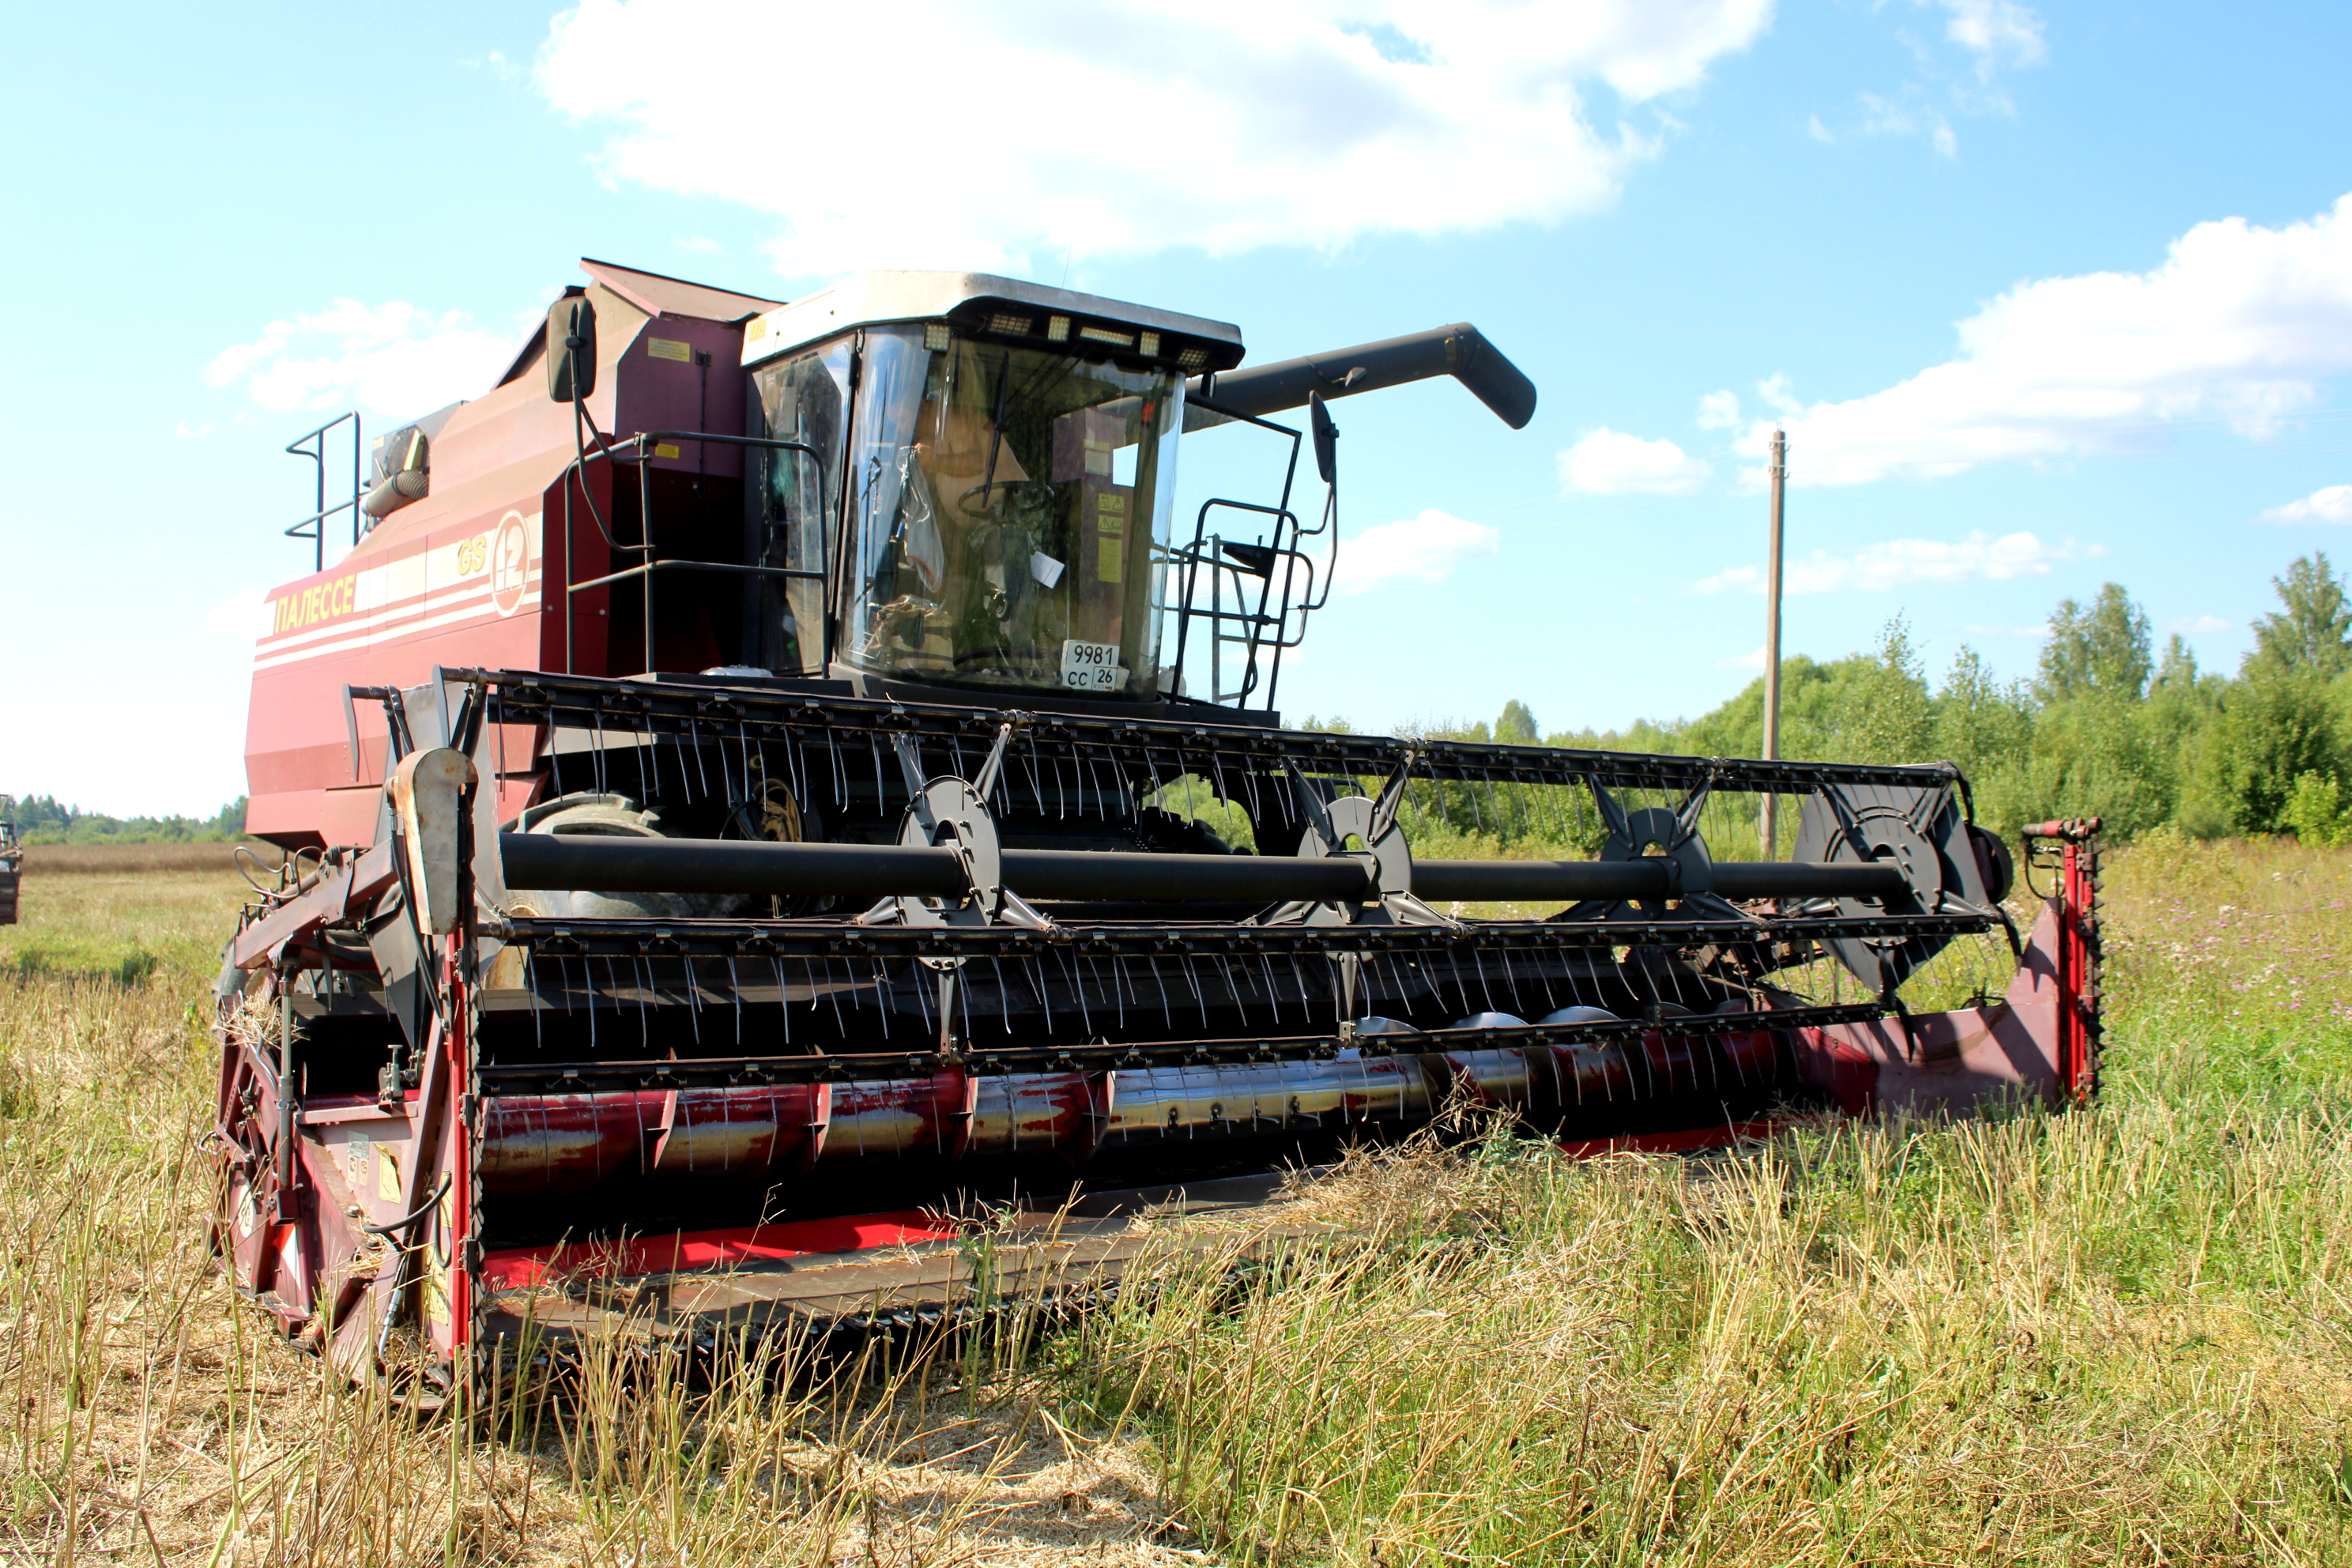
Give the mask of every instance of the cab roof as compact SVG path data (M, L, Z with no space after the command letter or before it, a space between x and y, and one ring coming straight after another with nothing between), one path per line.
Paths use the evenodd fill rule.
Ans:
M1055 317L1163 334L1199 347L1205 370L1223 370L1240 362L1244 350L1240 330L1233 324L1000 276L956 271L870 271L852 276L814 294L755 317L745 326L743 363L751 366L863 325L950 319L973 322L1001 336L1045 335ZM1028 313L1034 328L1007 334L1001 323L1006 314Z

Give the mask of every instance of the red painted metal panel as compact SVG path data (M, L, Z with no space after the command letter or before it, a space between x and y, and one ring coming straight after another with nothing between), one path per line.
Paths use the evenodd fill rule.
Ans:
M572 1273L608 1273L622 1278L682 1270L709 1270L791 1258L955 1238L961 1233L954 1224L921 1211L908 1210L680 1234L614 1243L577 1244L492 1251L487 1255L482 1276L485 1288L499 1289L537 1284Z
M1763 1118L1705 1128L1624 1135L1607 1139L1564 1142L1560 1146L1563 1152L1575 1158L1594 1158L1622 1152L1662 1153L1684 1152L1704 1148L1725 1147L1745 1141L1761 1139L1796 1124L1797 1118Z

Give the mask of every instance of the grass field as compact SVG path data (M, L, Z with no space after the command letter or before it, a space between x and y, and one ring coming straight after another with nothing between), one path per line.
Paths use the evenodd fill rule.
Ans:
M820 1385L779 1384L742 1366L592 1365L560 1397L422 1426L329 1384L216 1279L200 1243L212 1063L200 1005L241 887L224 863L31 865L21 924L0 937L0 1562L180 1564L487 1563L662 1565L809 1563L2352 1563L2352 981L2345 975L2352 853L2158 841L2112 861L2110 1045L2103 1104L2092 1113L1947 1127L1825 1126L1737 1156L1573 1163L1499 1137L1452 1156L1419 1149L1359 1163L1309 1201L1391 1245L1234 1282L1214 1258L1074 1331L905 1368L847 1368Z

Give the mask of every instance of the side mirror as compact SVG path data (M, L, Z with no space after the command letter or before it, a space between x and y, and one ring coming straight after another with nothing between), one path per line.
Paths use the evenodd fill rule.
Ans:
M1319 392L1309 392L1309 404L1311 432L1318 469L1321 479L1327 485L1334 483L1336 473L1336 444L1339 433Z
M574 403L593 395L596 374L595 321L593 306L583 295L561 299L550 308L545 327L544 352L548 370L550 399L559 403Z

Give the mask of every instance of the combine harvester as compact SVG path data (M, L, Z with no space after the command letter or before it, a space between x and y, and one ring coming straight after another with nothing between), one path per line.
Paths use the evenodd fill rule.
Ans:
M727 1324L808 1335L919 1321L969 1304L983 1249L991 1281L1081 1290L1114 1276L1138 1246L1137 1213L1265 1204L1284 1172L1480 1107L1587 1152L1722 1144L1819 1110L1958 1111L2024 1096L2058 1105L2091 1092L2097 1055L2095 824L2044 824L2026 847L2063 878L2026 933L2002 911L2012 865L1953 767L1765 763L1286 731L1273 707L1282 660L1324 598L1338 536L1335 430L1324 401L1450 374L1514 428L1532 416L1535 388L1469 325L1247 369L1234 326L998 277L875 272L788 305L589 261L493 389L362 445L352 415L288 448L318 463L313 574L278 591L257 650L249 730L250 829L295 855L243 915L219 981L218 1251L239 1288L355 1377L398 1361L443 1387L471 1346L605 1329L633 1312L689 1335ZM1490 843L1503 828L1589 850L1574 861L1416 858L1412 838ZM1223 475L1262 459L1265 492L1176 510L1179 444ZM1766 799L1795 818L1792 858L1757 854ZM1016 1239L1026 1214L1051 1244L971 1246L971 1215ZM1906 1007L1912 977L1968 1005ZM329 506L329 480L349 439L351 497ZM353 548L330 568L326 537L350 511ZM1303 455L1324 493L1301 503Z

